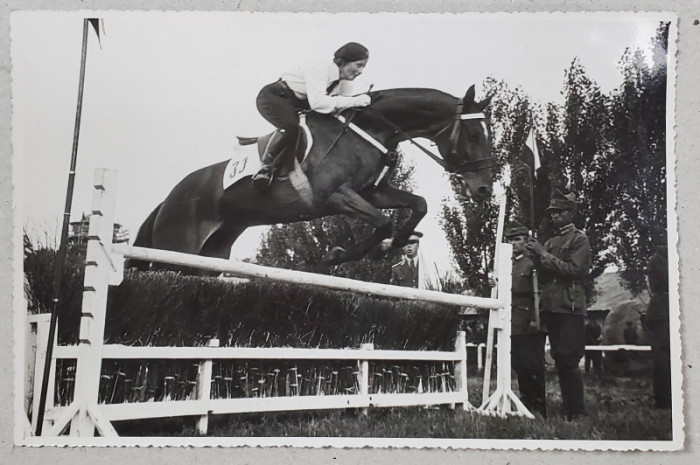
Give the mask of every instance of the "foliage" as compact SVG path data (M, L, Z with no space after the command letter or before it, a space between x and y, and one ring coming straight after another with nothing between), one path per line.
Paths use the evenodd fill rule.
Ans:
M432 348L450 346L459 324L456 308L443 306L375 298L354 293L320 289L316 287L263 281L233 283L214 278L187 277L172 273L128 273L123 283L109 294L106 340L127 344L162 345L203 345L209 338L216 337L226 346L303 347L357 347L364 342L373 342L379 347L402 348Z
M666 67L668 24L661 24L653 40L651 61L641 50L626 50L619 64L624 78L620 87L606 94L590 77L579 60L575 58L564 74L562 106L552 103L541 106L531 103L522 90L510 88L506 83L490 78L483 85L493 98L489 109L493 151L497 162L496 179L511 179L507 191L507 220L516 220L537 230L542 242L553 235L553 227L545 211L553 186L565 186L575 191L579 202L576 225L585 231L591 244L593 259L589 285L589 297L595 279L611 264L619 265L624 284L635 294L644 289L646 265L656 246L667 244L666 165ZM461 272L469 282L470 287L484 291L485 276L492 267L490 252L484 245L495 243L494 207L489 204L463 203L456 207L443 207L442 224ZM535 129L542 165L533 184L534 220L530 212L530 175L520 156L530 127Z
M667 246L666 147L666 103L667 69L666 58L669 23L663 23L652 41L651 64L640 51L627 51L619 62L625 81L612 97L612 115L613 121L611 139L616 152L611 164L611 169L616 175L611 181L611 189L618 193L614 203L610 244L622 266L621 275L628 288L636 294L645 288L645 268L656 246Z
M348 262L336 267L330 268L322 263L322 258L334 246L346 247L363 239L372 233L373 227L356 218L345 215L337 215L306 222L276 225L271 227L263 238L261 245L256 256L256 262L262 265L327 274L373 282L388 283L391 276L391 265L397 261L396 254L389 254L378 260L374 261L367 258L353 262ZM400 157L390 179L391 184L410 191L414 188L413 179L414 166ZM391 211L390 216L394 225L403 223L409 217L409 211L405 209Z
M52 311L54 295L54 280L57 255L57 250L47 245L35 245L26 233L24 236L24 259L25 295L28 313L47 313ZM83 277L86 245L75 244L67 247L65 266L63 270L62 285L60 293L60 300L57 310L61 326L68 327L76 327L79 321L82 298ZM59 342L65 340L63 331L59 331Z

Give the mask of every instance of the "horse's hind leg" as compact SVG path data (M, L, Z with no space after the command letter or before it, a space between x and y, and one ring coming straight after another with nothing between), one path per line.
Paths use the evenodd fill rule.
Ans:
M392 228L391 220L370 203L344 184L327 199L327 206L335 213L344 213L358 218L374 226L375 230L369 237L346 250L335 248L324 258L325 262L332 265L360 259L384 239L391 236Z
M231 227L229 228L221 227L211 234L204 243L198 255L209 257L225 259L229 258L231 252L231 248L236 239L248 228L244 227Z

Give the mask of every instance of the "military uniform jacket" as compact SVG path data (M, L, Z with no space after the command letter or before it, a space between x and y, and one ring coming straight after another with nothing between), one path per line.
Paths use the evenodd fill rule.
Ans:
M545 242L544 247L547 253L544 257L537 257L537 265L542 277L543 287L540 303L542 312L565 313L586 313L586 284L591 264L591 250L589 242L585 234L576 228L572 223L560 229L559 234Z
M646 318L648 321L655 320L663 320L668 321L669 315L669 296L668 259L666 254L661 254L657 252L652 255L647 270L649 289L651 293L651 297L648 306Z
M512 335L519 335L539 332L530 328L530 322L535 320L535 314L533 286L532 276L533 272L533 261L523 254L513 258L512 279L512 304L511 327Z
M408 258L404 257L401 261L392 266L391 284L401 286L418 288L418 269L419 265L417 260L414 268L411 267L408 262Z

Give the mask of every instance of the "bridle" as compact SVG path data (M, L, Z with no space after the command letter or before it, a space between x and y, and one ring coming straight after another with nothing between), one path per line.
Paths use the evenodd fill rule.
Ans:
M458 175L467 172L473 172L490 168L495 166L495 161L492 157L488 157L476 160L466 160L458 164L454 164L443 158L435 154L415 141L393 122L389 120L382 114L370 105L364 109L370 110L380 119L397 133L402 135L407 140L424 152L448 172ZM486 117L483 112L463 114L463 99L459 99L456 108L454 117L449 123L436 133L433 137L435 139L448 129L451 129L449 140L449 152L453 155L457 155L461 125L463 121L477 119L485 121Z
M450 127L451 129L449 140L449 152L453 155L457 155L461 125L464 120L480 120L485 123L486 116L483 112L475 113L462 113L464 104L462 99L459 99L456 108L455 115L451 124L449 124L435 134L434 138L436 138ZM481 170L491 168L495 165L495 161L491 156L476 160L466 160L457 165L451 164L447 160L443 160L445 170L454 174L460 174L466 172L472 172Z

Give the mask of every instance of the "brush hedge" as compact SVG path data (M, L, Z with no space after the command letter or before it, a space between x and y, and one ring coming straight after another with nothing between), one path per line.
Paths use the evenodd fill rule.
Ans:
M107 343L166 346L197 346L206 344L210 338L219 338L221 346L278 347L310 347L337 348L356 347L365 342L373 342L376 348L418 350L451 350L454 346L455 335L461 324L457 307L374 297L316 287L259 280L237 283L218 279L186 276L170 272L127 272L121 285L110 289L106 321L105 338ZM64 343L76 343L79 324L79 308L65 309L61 318L59 339Z

